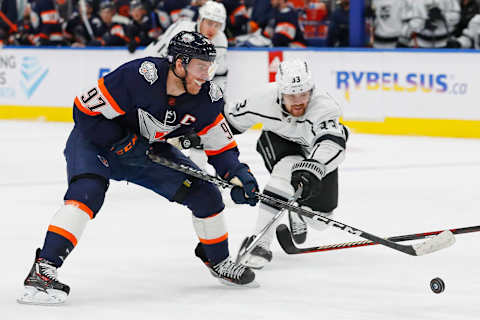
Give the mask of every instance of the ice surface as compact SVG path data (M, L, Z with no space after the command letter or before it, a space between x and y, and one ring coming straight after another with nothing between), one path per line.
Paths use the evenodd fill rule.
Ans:
M66 305L58 307L24 306L15 302L32 262L35 248L42 245L45 232L51 218L61 203L66 189L65 166L62 152L71 124L0 121L0 192L1 208L0 319L69 319L207 319L211 320L256 319L363 319L367 320L414 319L479 319L480 315L480 233L457 235L457 243L451 247L427 256L412 257L381 246L358 248L311 254L288 256L275 243L273 262L257 274L259 289L241 289L221 286L193 254L196 241L189 212L185 209L162 199L152 192L131 184L112 182L104 206L96 219L89 224L80 242L59 273L60 279L71 286L72 290ZM382 136L351 134L347 158L340 171L340 203L333 218L379 236L390 236L480 224L480 144L479 140ZM242 239L254 229L257 209L246 206L229 206L226 211L231 252L235 254ZM237 137L242 159L250 165L261 185L265 185L268 176L261 160L254 150L258 130ZM330 229L321 233L311 229L305 246L325 244L341 241L362 240L338 230ZM445 292L438 295L429 290L429 281L439 276L447 283Z

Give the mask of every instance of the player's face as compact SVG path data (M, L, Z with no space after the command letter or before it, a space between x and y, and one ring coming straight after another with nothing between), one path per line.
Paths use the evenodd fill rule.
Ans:
M111 24L113 18L114 12L113 10L106 8L101 10L100 10L99 14L103 22L107 24Z
M211 80L212 76L214 73L214 64L211 62L205 61L198 59L192 59L187 66L186 84L188 93L196 95L200 90L202 85L207 81Z
M199 28L201 33L209 39L213 39L220 29L221 29L222 25L221 23L208 19L203 19L200 23L200 27Z
M133 20L139 22L140 22L143 17L145 12L143 8L139 7L138 7L130 10L130 14Z
M283 94L283 102L287 111L293 116L298 117L304 115L306 111L310 99L311 91L301 93L297 94Z

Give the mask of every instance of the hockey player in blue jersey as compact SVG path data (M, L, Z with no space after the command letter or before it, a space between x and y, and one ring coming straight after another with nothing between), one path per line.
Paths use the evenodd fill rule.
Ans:
M256 205L257 201L254 194L258 189L257 182L246 165L239 162L237 145L221 112L224 104L221 91L214 83L208 81L214 73L212 67L216 52L211 42L199 33L183 31L173 38L169 45L167 58L156 58L150 57L134 60L121 66L75 97L73 113L75 124L66 144L65 153L67 165L68 189L64 197L64 204L51 220L42 249L37 249L34 264L24 283L25 287L24 294L17 300L22 303L39 304L53 304L65 302L70 288L58 280L57 271L77 243L89 220L95 218L103 203L110 179L128 181L149 189L171 201L187 206L192 211L194 228L200 241L194 252L205 264L213 275L228 284L252 286L256 275L247 267L236 263L229 257L228 236L223 213L224 206L220 192L216 186L152 162L146 153L153 152L176 162L197 168L194 163L166 141L169 137L176 137L192 131L201 136L209 162L222 177L230 179L237 176L244 186L231 189L233 202Z

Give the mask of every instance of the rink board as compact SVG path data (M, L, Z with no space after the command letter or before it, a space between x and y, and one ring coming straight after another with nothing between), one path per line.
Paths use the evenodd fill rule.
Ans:
M235 49L228 52L229 67L227 97L230 102L240 99L250 94L261 85L273 79L279 62L285 59L307 59L314 73L315 81L320 88L325 89L342 104L344 111L343 121L356 132L369 133L480 138L480 117L478 81L475 76L479 74L478 53L474 51L431 50L379 50L365 49L329 50L325 49L311 50L243 50ZM64 48L60 49L4 48L0 53L0 119L16 119L58 121L72 121L71 105L75 96L91 85L99 78L123 63L140 56L140 52L133 56L123 49L84 49Z

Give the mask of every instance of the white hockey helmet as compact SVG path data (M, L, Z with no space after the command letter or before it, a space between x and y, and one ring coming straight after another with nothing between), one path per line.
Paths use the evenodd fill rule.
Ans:
M281 62L278 68L276 76L276 81L278 85L280 95L281 94L296 94L301 93L312 90L314 88L314 84L311 72L309 66L305 60L292 60L290 61L285 61Z
M204 19L208 19L222 24L221 30L223 31L225 29L226 21L226 10L223 4L221 3L209 0L204 5L200 7L198 21L200 22Z

